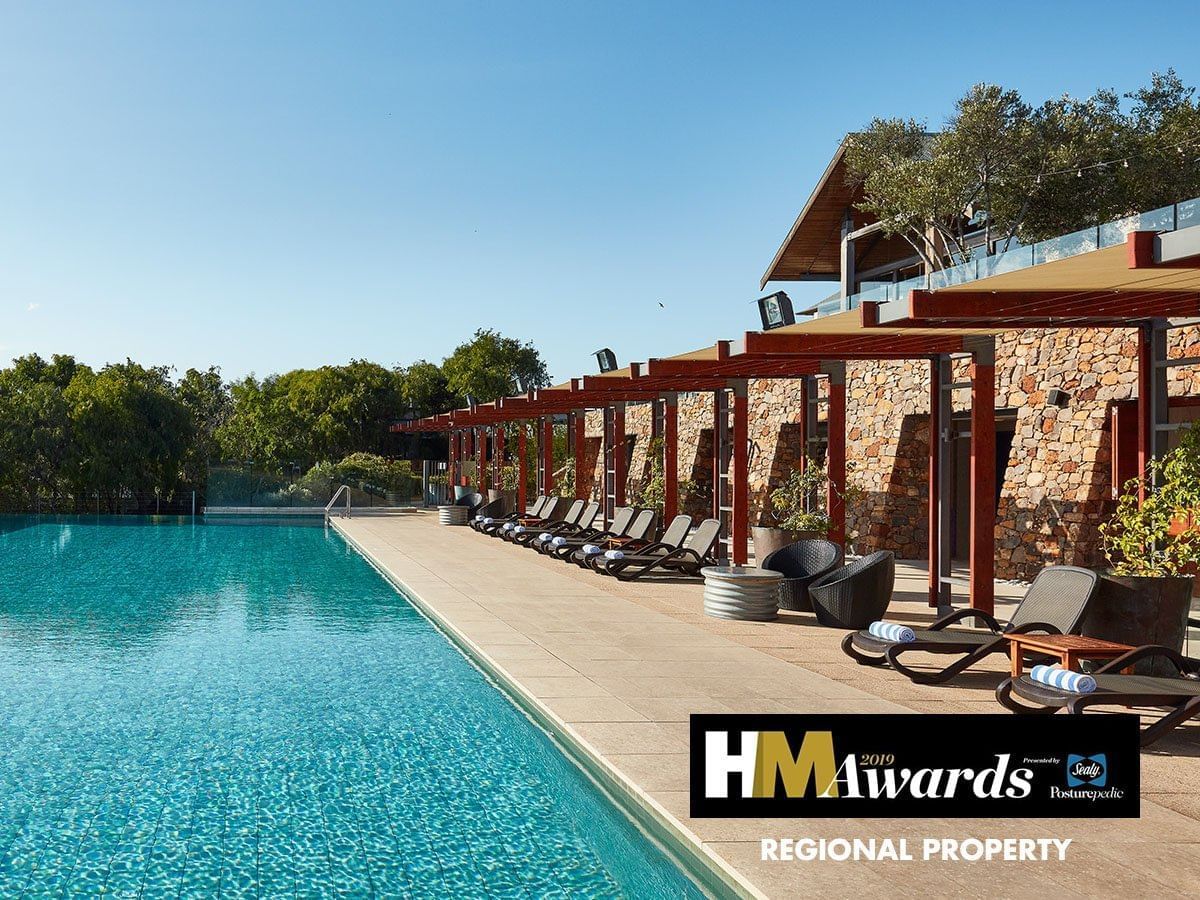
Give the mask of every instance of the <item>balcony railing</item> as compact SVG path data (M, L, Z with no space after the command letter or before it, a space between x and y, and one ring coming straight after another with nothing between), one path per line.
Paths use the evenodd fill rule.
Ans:
M995 255L977 257L949 268L895 283L883 284L849 296L829 298L816 307L816 316L824 316L855 309L865 302L885 303L907 298L912 289L936 290L1079 255L1124 243L1128 234L1134 231L1168 232L1200 224L1200 197L1028 245L1022 245Z

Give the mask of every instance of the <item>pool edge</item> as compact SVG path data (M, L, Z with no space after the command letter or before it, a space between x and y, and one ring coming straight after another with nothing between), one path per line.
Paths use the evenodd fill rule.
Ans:
M518 680L421 597L419 593L372 556L368 550L331 518L330 523L339 536L424 615L462 652L498 685L520 709L551 735L567 757L604 790L618 807L655 840L664 845L667 853L705 892L715 896L732 895L749 898L766 898L764 894L739 872L711 850L656 801L614 767L593 747L524 687Z

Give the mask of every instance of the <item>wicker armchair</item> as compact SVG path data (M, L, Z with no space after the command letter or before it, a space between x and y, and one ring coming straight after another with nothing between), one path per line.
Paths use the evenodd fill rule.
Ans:
M883 618L892 597L895 580L895 561L892 552L880 551L861 558L838 570L826 575L809 585L809 593L818 622L824 626L848 629L864 629L872 622Z
M792 543L768 555L760 564L763 569L780 572L784 577L779 589L779 605L781 609L796 611L813 611L808 589L811 583L839 567L843 559L842 549L831 541L809 539Z

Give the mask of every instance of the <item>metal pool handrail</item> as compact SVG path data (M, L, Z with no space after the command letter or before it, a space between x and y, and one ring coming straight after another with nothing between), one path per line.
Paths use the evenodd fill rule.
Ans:
M329 519L332 509L344 492L345 496L345 507L343 516L347 518L351 517L351 491L350 486L346 484L342 484L325 507L325 517Z

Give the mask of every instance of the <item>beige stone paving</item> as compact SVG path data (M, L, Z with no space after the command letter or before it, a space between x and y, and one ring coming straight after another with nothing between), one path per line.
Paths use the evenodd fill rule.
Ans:
M916 686L888 671L857 666L837 649L841 633L818 627L809 614L786 613L775 623L735 623L704 617L700 585L671 578L623 584L462 528L441 528L431 515L359 518L334 522L364 552L554 716L616 774L711 853L768 896L841 896L868 891L896 896L1112 897L1145 894L1186 897L1200 892L1200 727L1192 726L1143 753L1141 820L694 820L687 815L687 716L693 712L983 712L1006 714L991 695L1004 672L1003 658L946 686ZM1069 863L789 863L760 861L759 837L851 837L1073 837ZM916 623L933 618L924 601L924 572L901 565L890 619ZM1022 587L1000 584L999 615L1023 592Z

